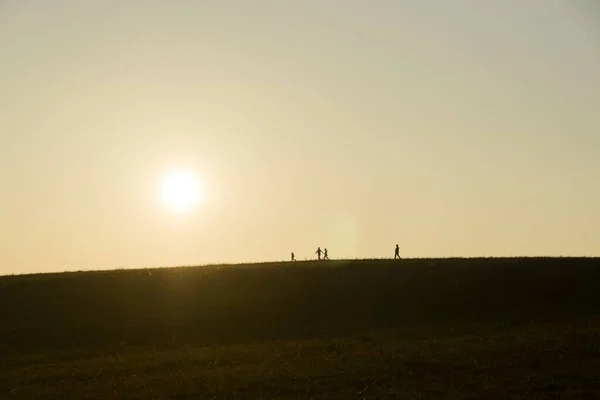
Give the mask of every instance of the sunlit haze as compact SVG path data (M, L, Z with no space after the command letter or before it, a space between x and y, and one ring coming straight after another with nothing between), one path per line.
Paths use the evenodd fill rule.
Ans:
M281 260L294 251L298 260L313 257L317 246L327 247L331 258L392 257L397 242L404 257L554 255L600 255L600 3L592 0L421 1L315 1L32 1L3 0L0 9L0 274Z

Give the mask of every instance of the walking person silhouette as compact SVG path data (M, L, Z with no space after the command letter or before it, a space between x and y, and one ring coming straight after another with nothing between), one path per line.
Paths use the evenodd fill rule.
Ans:
M398 244L396 244L395 251L394 259L401 259L400 255L399 254L399 248Z
M329 260L328 253L328 252L327 248L324 248L323 255L324 255L323 259L325 260Z
M321 260L321 254L324 252L320 249L320 245L315 253L316 255L317 253L318 259L319 260Z
M291 261L296 261L294 252L291 252Z

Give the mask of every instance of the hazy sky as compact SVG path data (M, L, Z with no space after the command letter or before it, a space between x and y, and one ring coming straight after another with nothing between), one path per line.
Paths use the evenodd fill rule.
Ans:
M405 256L600 255L600 3L595 0L504 0L500 1L348 0L82 1L0 0L0 274L42 271L118 268L288 259L290 250L300 259L311 257L318 245L328 247L332 258L392 257L396 242ZM206 200L187 214L175 213L161 202L160 189L166 173L177 168L197 173L206 190Z

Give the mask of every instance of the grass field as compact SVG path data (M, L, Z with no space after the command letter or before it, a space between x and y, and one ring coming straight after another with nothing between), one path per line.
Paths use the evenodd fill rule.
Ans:
M373 260L287 263L7 276L0 278L0 399L309 399L542 398L600 398L600 259L529 259Z

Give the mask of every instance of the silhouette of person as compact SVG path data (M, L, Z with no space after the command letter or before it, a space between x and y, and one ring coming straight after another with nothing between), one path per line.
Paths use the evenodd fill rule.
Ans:
M319 260L321 260L321 255L323 252L320 248L319 246L317 250L315 253L316 255L317 253L318 259Z
M291 261L296 261L295 257L294 252L291 252Z
M394 259L399 259L401 258L399 254L399 248L398 244L396 244L395 251Z
M323 252L324 257L322 258L325 260L329 260L328 253L328 251L326 247Z

